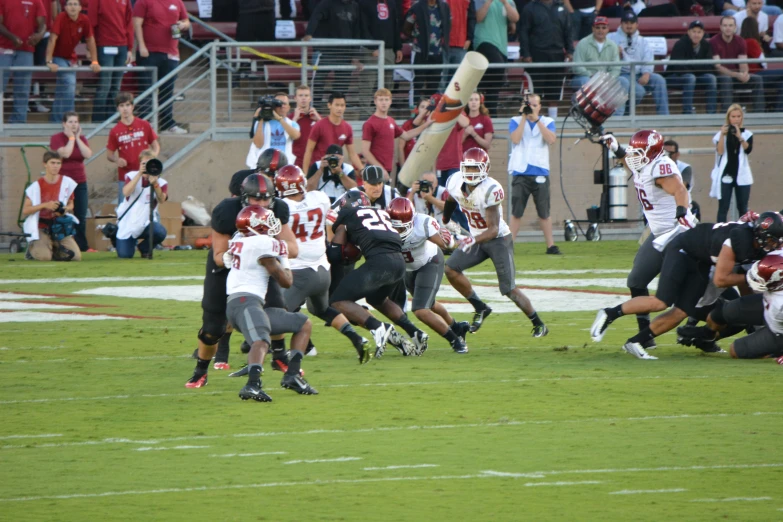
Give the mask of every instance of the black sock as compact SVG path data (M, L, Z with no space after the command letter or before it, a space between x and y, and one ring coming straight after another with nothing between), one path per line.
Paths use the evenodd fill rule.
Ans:
M653 334L649 327L648 327L638 333L634 336L628 339L627 342L631 342L643 344L655 338L655 334Z
M276 340L271 340L271 352L274 360L280 359L284 359L286 350L285 345L285 339L280 339Z
M624 315L622 311L621 305L617 305L617 306L610 308L606 308L605 310L611 322L618 318L623 316Z
M315 347L311 340L308 340L308 344L305 352L306 354L311 352Z
M479 298L474 290L471 295L467 298L474 308L477 313L483 310L487 307L485 303Z
M301 361L303 357L303 353L296 350L291 350L288 366L288 370L284 373L287 375L299 375L300 370L301 366Z
M230 344L231 332L227 332L220 338L215 358L216 362L228 362L230 350Z
M650 318L649 314L641 314L636 316L638 327L639 327L639 331L642 331L650 326Z
M354 329L350 323L346 322L339 330L343 335L349 338L349 339L354 345L362 343L362 338Z
M420 331L409 319L405 313L394 323L401 327L408 335L411 339L416 333Z
M448 330L443 336L452 346L458 340L458 336L451 330Z
M534 311L531 315L528 315L528 317L531 321L534 326L540 326L544 324L542 320L538 317L537 312Z
M197 358L196 372L202 374L207 373L209 365L211 361L210 359L205 360L200 358Z
M260 380L260 376L262 372L262 364L250 364L248 368L248 384L252 384Z
M372 316L370 316L366 321L364 326L369 330L376 330L376 329L381 327L383 325L382 324L379 320Z

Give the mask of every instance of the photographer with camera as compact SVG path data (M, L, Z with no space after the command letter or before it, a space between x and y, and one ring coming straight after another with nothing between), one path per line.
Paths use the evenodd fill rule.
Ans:
M271 148L278 150L286 154L289 159L293 161L294 157L293 150L293 142L300 137L300 125L287 117L289 106L289 100L286 93L278 93L273 96L265 96L259 99L251 127L250 136L252 140L245 164L252 169L256 167L259 155L265 150Z
M407 194L407 198L413 202L416 212L430 216L436 220L440 226L444 225L442 217L447 196L445 187L438 185L437 177L434 172L425 172L420 177L419 181L414 182Z
M46 151L43 156L45 174L25 190L25 198L21 214L26 216L23 226L24 233L28 235L29 244L25 258L43 261L81 261L81 252L74 238L76 220L70 214L74 206L74 192L78 184L72 179L59 174L62 164L60 156L55 152Z
M753 179L748 156L753 150L753 133L743 126L744 118L744 112L740 104L733 104L728 109L726 115L726 122L712 139L716 149L715 162L711 175L712 184L709 195L719 200L719 207L716 221L720 223L726 222L731 201L732 190L735 194L738 215L743 216L748 210L748 205Z
M164 167L153 151L147 150L141 152L139 159L140 166L138 171L126 173L126 183L122 190L124 198L117 209L118 219L116 235L116 249L119 258L130 258L134 257L137 245L140 253L143 258L149 257L151 248L161 243L166 239L167 231L159 222L160 217L156 209L153 216L154 223L150 223L151 192L154 188L155 198L153 209L160 203L167 201L167 181L159 177ZM150 226L153 226L153 239L154 245L149 245Z
M540 115L541 100L539 95L525 92L525 97L519 112L520 116L511 119L509 127L510 137L513 145L508 166L509 173L513 176L512 187L512 214L510 222L511 237L515 239L521 226L521 221L529 196L533 196L541 229L544 234L547 248L545 253L557 255L561 253L559 249L554 243L550 210L549 146L555 143L556 138L555 121L551 118Z
M338 144L332 144L327 148L325 156L319 161L313 163L307 173L306 191L320 191L327 195L332 203L350 189L357 187L354 168L350 163L343 163L343 150Z

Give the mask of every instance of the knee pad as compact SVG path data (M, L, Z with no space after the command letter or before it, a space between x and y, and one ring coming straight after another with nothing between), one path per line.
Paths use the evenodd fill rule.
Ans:
M225 317L218 314L215 314L204 312L202 319L202 328L199 330L198 339L206 345L211 346L217 344L221 337L225 334L227 323Z
M322 314L318 315L318 317L325 321L325 326L330 327L338 315L341 313L331 306L330 305Z
M636 288L630 287L629 289L632 297L647 296L649 296L649 292L647 288Z

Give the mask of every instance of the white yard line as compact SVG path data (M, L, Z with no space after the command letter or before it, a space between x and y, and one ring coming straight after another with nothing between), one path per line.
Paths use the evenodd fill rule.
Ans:
M0 436L0 440L22 439L35 438L51 438L62 437L64 434L35 434L33 435L12 435Z
M688 489L680 488L673 488L671 489L643 490L624 490L612 492L608 493L611 495L623 495L646 494L652 494L675 493L686 492Z
M708 503L719 502L732 502L745 501L749 502L773 500L773 497L734 497L732 498L726 498L718 499L714 498L696 499L690 500L690 502L704 502Z
M182 445L178 446L170 447L146 447L136 448L135 451L159 451L176 450L180 450L203 449L211 447L209 446Z
M127 277L92 277L70 278L16 279L0 279L0 285L7 284L47 284L70 283L119 283L130 282L153 281L182 281L203 280L204 276L200 275L198 276L149 276Z
M358 457L337 457L339 458L323 459L305 459L288 461L282 463L285 465L301 464L324 463L341 462L345 462L363 460L362 458Z
M211 457L225 458L244 457L264 456L275 455L286 455L288 452L278 451L273 452L247 453L240 453L218 454L214 454L208 455Z
M382 467L366 467L362 469L365 471L376 471L385 470L408 469L431 468L439 467L439 465L433 464L418 464L416 465L393 465Z

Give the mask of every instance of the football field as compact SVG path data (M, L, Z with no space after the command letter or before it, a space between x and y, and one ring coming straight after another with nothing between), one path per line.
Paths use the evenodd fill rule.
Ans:
M492 266L487 263L469 272L478 292L495 310L478 333L467 337L470 354L454 355L444 339L430 332L430 349L421 357L404 358L391 348L384 358L360 367L349 341L314 319L313 338L319 354L303 361L307 379L321 394L304 397L279 387L281 374L266 366L262 381L273 403L242 402L236 395L245 381L211 369L206 389L184 389L195 363L190 357L201 321L200 297L205 251L156 252L156 260L119 260L110 253L86 254L82 263L38 263L24 261L22 255L0 254L0 521L189 520L249 521L544 521L783 520L783 407L780 403L783 369L772 360L740 361L676 345L673 332L658 339L657 361L639 361L620 349L637 328L633 316L615 322L601 343L592 343L588 331L598 308L626 300L625 279L638 246L634 241L560 244L565 256L545 256L543 244L516 244L517 277L551 331L546 338L532 339L530 321L498 293ZM471 320L471 308L445 282L439 295L459 320ZM241 367L240 334L232 336L231 369Z

